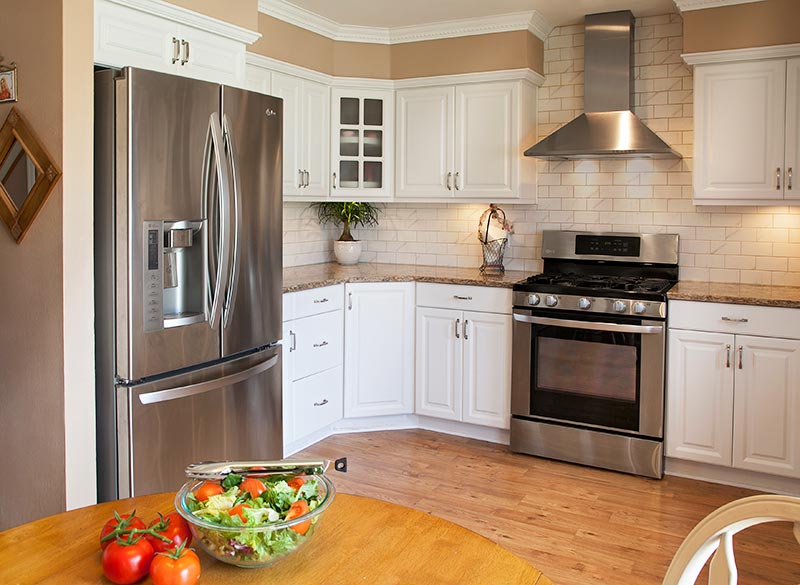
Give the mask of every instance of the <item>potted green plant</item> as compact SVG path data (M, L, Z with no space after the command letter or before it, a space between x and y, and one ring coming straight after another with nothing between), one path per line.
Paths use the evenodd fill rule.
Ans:
M347 265L357 264L362 250L362 242L354 239L351 233L351 227L366 226L378 226L378 214L382 211L378 205L366 202L318 202L310 206L316 211L320 224L324 225L330 223L343 226L342 233L338 240L334 242L334 253L337 260L340 264Z

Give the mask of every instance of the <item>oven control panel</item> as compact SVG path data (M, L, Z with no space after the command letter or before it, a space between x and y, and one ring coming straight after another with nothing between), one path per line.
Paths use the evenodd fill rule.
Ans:
M606 297L597 297L548 293L534 293L515 291L513 295L513 305L519 307L529 307L597 313L603 313L611 315L622 315L662 319L666 318L666 302L662 301L627 299L618 299Z

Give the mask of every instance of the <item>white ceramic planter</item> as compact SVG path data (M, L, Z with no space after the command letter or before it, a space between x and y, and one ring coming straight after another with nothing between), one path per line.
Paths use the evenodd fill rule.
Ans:
M338 241L338 240L334 242L334 254L339 264L346 265L353 265L358 263L362 250L362 241Z

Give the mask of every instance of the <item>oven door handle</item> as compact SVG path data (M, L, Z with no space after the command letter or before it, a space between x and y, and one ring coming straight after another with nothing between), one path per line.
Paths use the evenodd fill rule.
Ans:
M516 321L535 324L580 329L627 333L652 334L659 334L663 332L663 325L650 326L595 322L539 317L524 315L515 313L513 316Z

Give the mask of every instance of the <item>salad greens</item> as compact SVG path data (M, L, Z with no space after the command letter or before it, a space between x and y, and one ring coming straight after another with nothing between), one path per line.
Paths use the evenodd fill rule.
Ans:
M303 479L274 476L258 479L267 488L257 497L252 497L251 493L239 487L244 479L241 475L230 474L222 481L223 493L210 496L204 501L198 501L194 492L189 492L185 499L187 509L197 517L219 526L218 530L192 524L204 547L214 556L231 558L228 562L244 566L253 565L263 566L292 551L310 537L318 516L308 522L271 530L241 530L241 527L267 527L298 516L297 509L306 509L310 512L319 506L322 498L316 478L308 477Z

